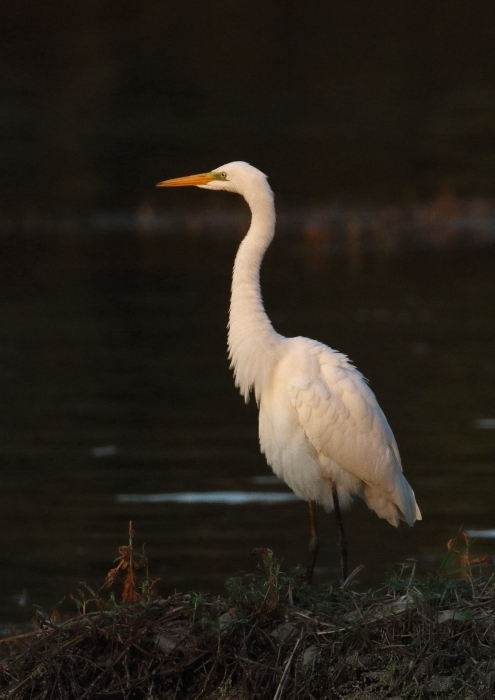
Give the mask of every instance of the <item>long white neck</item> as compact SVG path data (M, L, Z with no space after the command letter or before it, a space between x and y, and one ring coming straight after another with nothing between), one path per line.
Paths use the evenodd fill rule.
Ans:
M264 308L260 287L260 266L264 255L273 237L275 229L275 213L273 193L267 184L262 190L258 187L252 192L248 191L243 194L250 207L252 216L250 228L240 245L236 256L233 272L229 321L228 343L229 355L234 372L235 382L247 402L250 391L253 387L258 402L262 388L269 381L272 370L279 356L280 348L284 338L275 332Z

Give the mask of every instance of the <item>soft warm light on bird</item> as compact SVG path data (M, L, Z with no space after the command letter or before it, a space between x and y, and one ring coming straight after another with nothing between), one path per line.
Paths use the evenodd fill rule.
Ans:
M335 509L340 531L342 580L347 577L347 551L340 510L347 507L354 496L360 496L377 515L397 527L401 519L412 526L421 516L413 491L403 475L398 448L389 424L374 395L362 375L344 355L317 341L305 337L286 338L275 331L265 311L260 288L260 265L274 235L276 218L273 193L264 174L245 162L232 162L210 172L160 182L157 187L197 186L207 189L235 192L243 196L251 209L251 224L238 249L233 270L228 337L229 354L236 384L246 401L253 390L259 407L259 437L261 450L272 469L299 496L309 502L311 536L306 579L311 580L318 547L315 512L315 502L330 510Z

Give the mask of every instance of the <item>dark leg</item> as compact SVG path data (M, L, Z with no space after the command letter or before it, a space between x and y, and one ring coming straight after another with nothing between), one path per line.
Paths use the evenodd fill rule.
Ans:
M309 513L310 535L308 560L306 572L306 581L309 585L311 583L319 547L318 538L316 516L316 505L314 501L309 501Z
M337 490L333 485L332 492L335 512L338 523L339 531L339 543L341 566L341 583L344 584L347 578L347 542L344 531L340 507Z

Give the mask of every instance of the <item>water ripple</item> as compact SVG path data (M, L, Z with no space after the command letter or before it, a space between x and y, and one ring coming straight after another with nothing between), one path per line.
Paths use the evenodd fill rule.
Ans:
M115 499L119 502L158 503L164 503L168 502L193 504L200 503L210 503L236 505L250 503L277 503L298 500L298 498L295 494L288 492L254 492L232 491L213 491L209 492L186 492L166 493L144 494L117 494Z

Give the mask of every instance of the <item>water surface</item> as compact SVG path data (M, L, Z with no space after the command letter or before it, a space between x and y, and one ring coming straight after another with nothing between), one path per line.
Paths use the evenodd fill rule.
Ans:
M224 579L241 569L251 570L255 565L249 552L255 547L270 546L288 568L306 560L307 507L272 479L258 448L255 406L245 405L235 389L226 355L226 328L231 268L239 238L207 236L196 230L169 232L84 232L14 233L0 237L0 479L0 616L12 619L28 614L17 603L25 589L33 601L48 606L85 581L97 586L111 565L119 545L126 543L127 521L133 519L138 547L145 542L152 572L160 576L162 590L185 589L221 590ZM443 555L446 541L462 526L473 531L493 530L495 509L494 294L495 257L489 252L412 252L400 256L367 254L356 259L330 249L316 259L300 235L278 236L263 266L262 284L268 311L279 333L315 337L349 355L368 379L397 437L407 477L415 491L425 520L411 529L403 524L397 531L358 502L346 515L351 568L363 562L362 585L382 580L391 564L415 556L423 568L435 565ZM334 518L320 511L322 545L316 580L323 581L339 575ZM172 495L209 493L261 493L260 498L181 498ZM493 554L492 540L479 540L478 550Z

